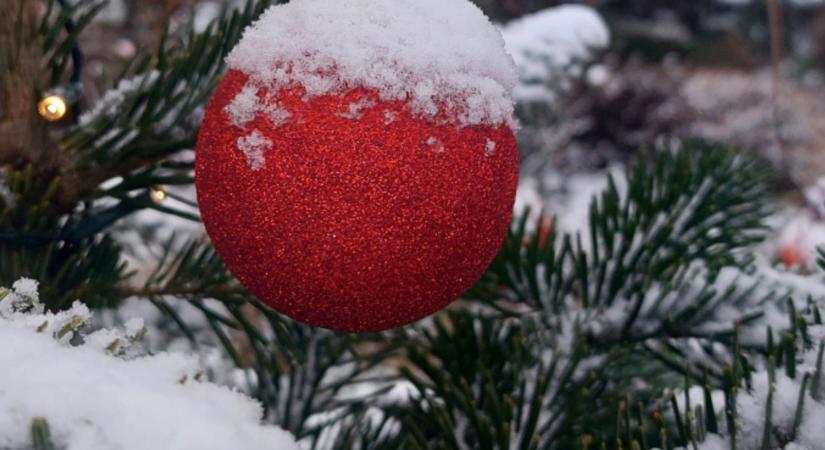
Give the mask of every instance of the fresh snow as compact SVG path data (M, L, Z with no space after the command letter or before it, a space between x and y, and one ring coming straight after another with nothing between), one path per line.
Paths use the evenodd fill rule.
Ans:
M363 111L375 105L374 102L367 98L362 98L355 102L350 103L347 110L336 114L340 117L352 120L360 120L363 116Z
M271 123L277 127L279 127L287 123L290 118L292 117L292 113L285 109L280 103L276 102L272 102L264 107L263 110Z
M13 194L7 182L7 177L8 169L0 170L0 198L5 204L7 209L12 209L15 203Z
M141 336L145 329L141 320L128 321L124 330L102 330L83 336L80 331L91 318L90 310L78 301L68 310L57 313L45 312L39 301L36 281L21 278L11 289L0 288L0 374L0 448L29 448L31 444L30 428L33 418L47 419L56 447L68 450L133 450L156 449L179 450L221 450L237 448L248 449L299 450L295 441L285 430L261 424L262 408L258 403L230 389L199 380L202 369L194 357L182 354L162 353L151 356L116 357L133 341ZM82 346L69 344L83 340Z
M769 394L773 393L772 406L772 436L796 437L782 447L785 450L812 450L822 448L822 443L825 438L825 429L821 426L825 418L825 403L810 396L811 383L805 384L806 394L804 399L802 419L798 430L794 433L793 428L803 377L800 373L794 378L789 378L782 367L777 368L775 382L771 383L767 368L762 367L752 375L749 387L740 389L736 399L738 416L737 425L738 444L740 449L761 449L762 445L764 426ZM815 377L819 347L815 344L812 348L801 351L797 357L798 371ZM698 450L726 450L730 448L729 438L709 433L706 440L698 444ZM720 418L724 417L724 394L716 389L712 394L716 415ZM693 405L705 404L702 388L693 387L689 394ZM819 342L825 334L825 328L819 324L808 329L814 342ZM684 410L683 392L676 392L677 400ZM686 450L697 447L680 447L679 450Z
M119 81L115 88L107 91L103 97L96 102L92 108L80 115L78 122L82 127L101 117L114 117L120 110L128 95L136 91L142 87L147 87L158 80L160 74L155 69L150 72Z
M258 88L252 85L245 85L242 89L224 109L228 116L230 124L236 127L242 127L253 120L260 109L261 103L257 94Z
M259 131L255 130L250 134L246 136L238 138L237 143L237 148L243 152L247 163L252 170L255 171L262 169L265 165L264 152L272 149L272 142L263 136Z
M230 124L236 127L243 128L257 116L261 112L265 113L271 123L276 127L280 127L286 123L292 114L287 110L276 100L269 98L261 99L258 95L258 87L247 83L242 89L224 109L229 118Z
M408 100L412 113L434 119L440 112L448 111L457 126L514 124L511 94L517 80L514 64L504 48L504 42L499 32L476 6L466 0L296 0L286 4L272 6L249 28L227 58L229 68L246 73L252 85L273 92L281 88L300 86L305 89L307 98L334 93L342 93L358 86L375 90L381 100ZM238 117L246 117L247 112L238 109L245 101L239 100L233 109Z
M385 110L384 112L384 116L385 118L384 123L388 125L396 121L397 119L397 113L393 111Z
M439 154L439 153L443 153L445 149L443 144L438 138L431 136L427 139L426 143L429 147L430 146L434 153Z
M546 9L508 23L502 30L507 50L513 57L517 66L520 81L513 94L518 102L554 101L556 91L563 89L570 79L583 72L583 67L592 57L594 52L606 49L610 43L610 34L607 25L595 10L583 5L565 5Z

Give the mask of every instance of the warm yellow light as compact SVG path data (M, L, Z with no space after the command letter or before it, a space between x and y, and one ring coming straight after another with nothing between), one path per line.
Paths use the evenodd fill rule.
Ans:
M163 186L156 186L151 189L150 194L151 199L155 202L159 203L163 201L167 198L167 194Z
M50 95L43 98L38 104L38 112L43 118L49 121L56 121L61 119L65 115L67 108L66 102L64 98L58 95Z

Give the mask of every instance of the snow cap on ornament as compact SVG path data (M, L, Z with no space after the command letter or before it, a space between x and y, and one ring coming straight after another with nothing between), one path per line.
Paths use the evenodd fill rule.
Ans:
M452 122L458 126L513 124L513 104L511 93L517 82L517 74L512 59L505 51L502 35L475 5L466 0L300 0L270 8L249 28L227 58L229 68L247 75L252 86L265 87L270 93L282 88L297 87L304 89L307 98L344 93L354 88L364 88L377 94L380 101L404 101L416 116ZM246 104L238 104L240 123L247 117Z
M220 256L243 285L269 306L304 323L344 331L374 331L396 327L424 317L449 304L480 277L500 246L510 222L518 175L518 150L515 143L512 92L517 76L500 34L478 8L467 0L297 0L270 8L248 29L227 59L229 70L208 106L198 140L196 158L196 184L204 224Z

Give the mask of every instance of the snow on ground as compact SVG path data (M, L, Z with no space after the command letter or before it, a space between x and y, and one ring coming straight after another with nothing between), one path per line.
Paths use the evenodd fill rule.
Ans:
M229 68L248 74L250 81L273 92L284 87L302 86L309 97L345 91L355 87L364 87L378 91L382 100L408 100L414 113L434 118L440 111L449 111L459 126L483 124L494 125L505 123L513 125L511 93L517 79L512 58L506 53L501 35L479 9L467 0L409 0L388 2L380 0L295 0L287 4L272 6L249 28L227 58Z
M68 310L55 314L42 311L34 281L22 279L11 289L0 288L0 368L0 448L28 448L30 444L30 427L33 419L42 417L48 421L55 445L68 450L90 450L163 448L171 450L206 449L223 450L232 448L286 450L299 449L294 440L285 430L261 424L262 408L258 403L230 389L199 380L201 368L192 356L165 352L150 356L117 357L128 345L143 333L141 321L129 321L125 330L99 330L84 336L80 332L91 316L87 307L77 302ZM69 344L84 339L81 345Z

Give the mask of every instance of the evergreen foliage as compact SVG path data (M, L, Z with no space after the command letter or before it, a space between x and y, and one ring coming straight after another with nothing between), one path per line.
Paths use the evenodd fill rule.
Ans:
M156 53L139 57L115 79L106 95L91 109L49 132L50 139L43 148L31 149L3 158L8 195L3 196L0 232L0 282L9 284L21 276L35 277L43 282L42 290L50 308L60 309L79 297L93 305L111 305L118 297L115 288L129 277L119 260L120 248L108 235L113 223L141 209L152 209L194 220L198 219L186 212L169 208L152 200L150 191L157 185L184 185L192 183L193 162L190 157L169 158L193 147L203 107L222 74L224 57L238 39L242 30L271 2L250 0L242 10L225 14L199 34L189 29L166 33ZM82 59L77 44L80 34L107 2L96 0L70 2L50 0L39 26L19 32L42 48L43 70L51 75L47 86L34 86L40 93L59 83L73 84ZM36 2L14 0L21 15Z
M527 230L526 217L516 223L499 256L473 293L486 307L448 312L420 331L423 338L407 343L408 355L416 370L402 371L415 386L422 401L413 403L404 420L413 448L576 448L584 441L616 442L623 437L615 429L615 408L629 396L640 397L645 404L656 400L656 393L677 383L690 360L707 363L708 383L721 384L725 368L710 358L720 358L720 348L732 344L737 326L745 326L759 318L761 304L776 299L770 292L756 295L753 289L737 293L737 286L717 282L716 275L722 265L747 265L747 246L759 239L767 209L757 167L734 153L700 143L690 143L676 150L660 149L650 155L652 163L639 163L622 183L610 182L607 190L592 203L587 245L582 236L544 237ZM733 316L720 315L723 304L738 310ZM638 380L649 380L651 385L638 388Z

